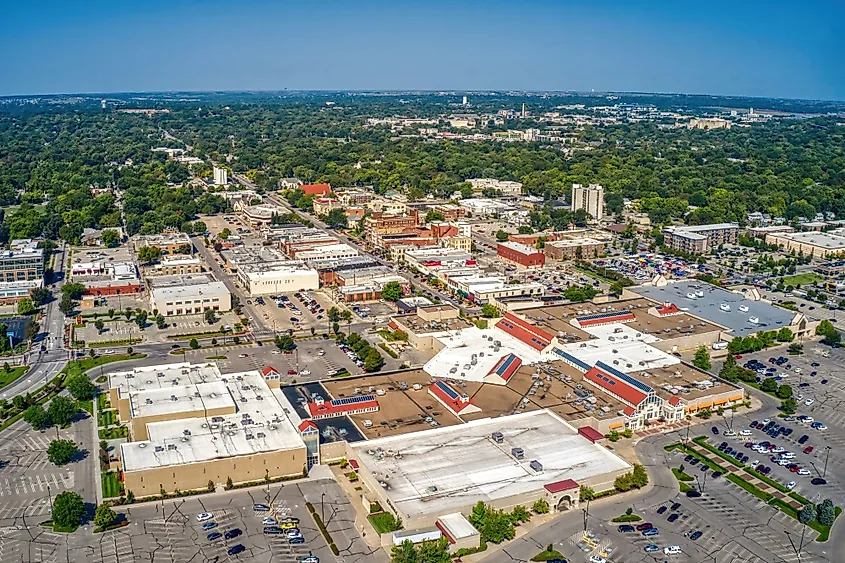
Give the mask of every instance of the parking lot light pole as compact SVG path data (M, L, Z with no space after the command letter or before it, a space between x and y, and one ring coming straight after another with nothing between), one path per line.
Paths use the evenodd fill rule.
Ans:
M826 472L828 464L830 452L832 448L830 447L832 446L828 445L826 447L826 455L822 478L823 477L824 479L826 476Z
M325 492L321 492L321 522L322 520L324 527L325 525L324 506L324 502Z

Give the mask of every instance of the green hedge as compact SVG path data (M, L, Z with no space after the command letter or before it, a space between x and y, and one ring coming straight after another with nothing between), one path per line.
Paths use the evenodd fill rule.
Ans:
M339 551L320 516L316 511L311 503L305 503L308 509L330 548L332 552L335 556L339 555Z
M399 355L390 348L387 344L383 343L379 343L378 346L381 348L389 355L394 359L398 359Z

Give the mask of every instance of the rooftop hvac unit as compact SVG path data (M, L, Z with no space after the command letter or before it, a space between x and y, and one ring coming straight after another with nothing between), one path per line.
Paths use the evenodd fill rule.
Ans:
M266 434L262 432L258 432L257 435L258 438L265 438L266 436Z
M504 438L502 433L500 432L493 432L491 435L491 439L496 443L502 443Z
M524 459L524 452L523 448L515 447L511 449L511 454L515 459L520 460Z
M164 451L164 447L162 446L155 446L155 452L162 452Z
M148 398L145 399L145 404L153 404L153 403L152 399Z
M169 444L168 443L167 448L169 451L173 451L177 449L177 446L174 444Z
M174 395L171 395L170 400L173 401L177 401L178 399L178 397Z
M179 439L183 442L187 442L189 439L187 436L183 436Z
M537 472L542 472L543 468L542 464L538 461L536 460L532 460L529 464L530 468L533 470Z
M148 445L145 443L139 443L138 446L140 448L144 448Z

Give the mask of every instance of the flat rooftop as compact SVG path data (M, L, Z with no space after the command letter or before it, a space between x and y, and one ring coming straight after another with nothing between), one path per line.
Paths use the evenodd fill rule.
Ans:
M167 389L178 386L185 386L216 381L221 381L224 377L214 363L192 364L188 362L176 363L139 367L126 371L113 372L108 375L108 384L110 389L117 389L119 398L125 398L133 394L156 389Z
M200 273L198 274L170 275L153 277L148 280L150 287L157 289L163 288L182 287L202 285L213 283L216 281L212 275L207 273Z
M810 245L829 250L845 250L845 232L841 228L836 230L825 232L819 232L815 231L791 233L775 233L776 237L793 241L798 243Z
M204 296L212 296L229 295L229 290L223 282L216 281L207 283L195 285L162 287L156 288L151 291L153 299L169 299L194 298Z
M294 413L294 409L281 393L275 393L269 389L260 373L255 371L228 374L224 377L227 390L238 410L237 414L221 416L213 421L202 416L146 424L150 440L120 444L121 456L124 471L134 471L176 465L182 465L224 458L296 449L305 447L296 425L300 420Z
M543 410L500 418L488 418L453 427L438 428L421 432L359 443L353 446L359 463L374 475L376 479L388 484L387 494L394 505L403 513L413 518L461 511L479 502L491 503L500 499L541 489L546 484L566 479L582 480L630 468L630 464L601 446L592 443L578 434L576 429L552 413ZM509 453L514 446L524 449L524 460L516 461ZM492 441L491 434L498 431L504 435L504 442L498 445ZM536 471L528 466L533 459L542 464L542 470Z
M698 370L691 366L682 363L670 366L658 368L652 368L631 374L636 378L654 388L658 395L665 399L675 395L688 400L693 400L710 395L723 393L737 388L720 381L705 373Z
M746 336L762 331L776 330L791 325L796 313L775 306L767 302L748 299L741 295L706 283L695 281L682 281L658 287L650 286L636 286L628 289L659 304L666 302L673 303L679 308L712 323L725 327L736 336ZM689 294L695 295L698 290L704 294L690 299ZM748 321L750 317L756 317L759 322L755 324ZM729 311L722 310L722 304L730 307ZM748 307L748 311L739 311L740 306Z
M202 412L209 410L236 406L226 384L221 381L215 381L184 386L169 387L161 387L144 391L131 395L130 400L130 417L135 418L168 415L179 413Z

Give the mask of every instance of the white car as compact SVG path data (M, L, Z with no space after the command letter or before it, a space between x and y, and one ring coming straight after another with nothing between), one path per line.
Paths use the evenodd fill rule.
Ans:
M262 522L263 526L274 526L278 523L274 517L266 516L268 517L263 517Z
M733 437L737 435L735 431L731 430L727 430L724 432L724 436L729 437Z
M321 350L318 352L318 356L324 356L326 354L325 350Z
M760 464L759 460L753 460L750 465L751 467L755 467Z
M802 371L800 367L796 367L795 369L794 367L794 372L800 374Z
M589 558L590 563L607 563L607 560L603 557L596 555L594 555Z
M746 429L747 430L741 430L739 434L742 436L749 436L752 434L751 431Z
M663 551L665 555L674 555L681 554L682 552L680 546L674 545L670 546L664 547Z
M275 355L275 354L279 354L282 353L278 350L273 350L271 353Z
M796 397L797 400L802 400L803 398L803 394L799 393Z
M807 406L811 406L816 401L812 398L809 398L803 403Z
M770 419L763 419L763 421L762 421L764 425L769 423L770 421Z
M202 513L198 514L196 518L198 522L203 522L211 520L214 516L213 517L213 513L209 513L205 512L207 513Z
M780 446L776 446L775 448L771 449L771 452L775 454L779 454L785 452L785 450L784 448Z
M806 475L810 475L811 473L808 469L804 468L802 468L797 471L798 476L799 475L806 476Z
M299 375L309 375L312 373L308 370L303 370L299 372Z
M787 483L786 487L791 490L792 489L796 486L796 485L795 481L789 481L791 482Z

